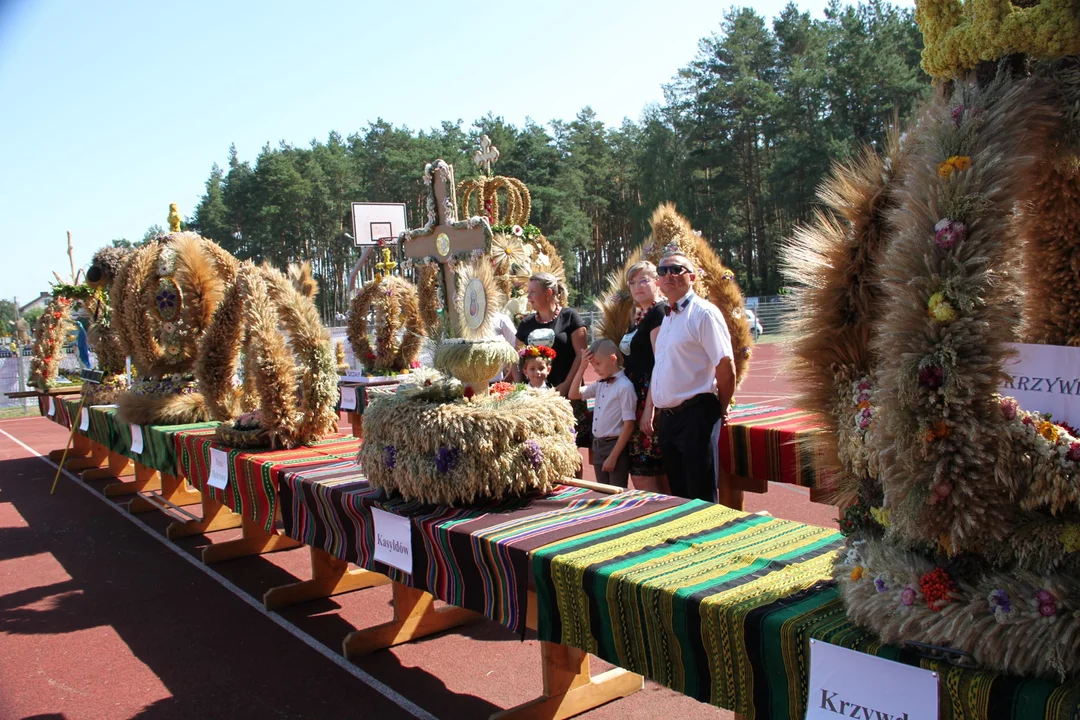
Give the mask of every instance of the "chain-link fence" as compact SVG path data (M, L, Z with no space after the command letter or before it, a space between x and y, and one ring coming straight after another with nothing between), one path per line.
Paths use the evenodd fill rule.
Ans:
M9 416L24 413L37 413L38 407L36 398L26 398L16 399L8 398L6 394L26 390L30 371L30 348L23 348L22 355L17 358L13 352L4 347L0 355L0 413ZM66 349L60 360L59 373L77 375L80 369L78 358L73 351ZM91 353L92 367L96 362L95 356Z

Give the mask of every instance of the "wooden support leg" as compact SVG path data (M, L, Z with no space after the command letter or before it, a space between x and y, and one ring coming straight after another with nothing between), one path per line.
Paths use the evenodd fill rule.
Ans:
M718 503L733 509L742 511L744 508L744 503L743 490L733 476L721 469L718 475ZM765 487L762 492L767 491L767 483L765 483Z
M110 484L105 486L104 491L105 496L113 496L133 494L146 491L158 490L161 486L160 474L155 470L137 462L133 462L134 468L134 480Z
M214 544L203 548L202 559L204 563L209 564L237 558L289 549L301 546L300 542L279 533L269 533L248 517L242 517L241 524L243 536L239 539Z
M81 474L84 482L103 480L114 480L124 477L132 477L135 473L134 463L126 457L111 451L108 454L106 467L86 470Z
M363 438L363 418L362 414L352 411L348 411L348 419L352 428L352 433L355 438Z
M79 458L70 458L64 463L64 468L71 472L79 472L87 469L100 467L108 460L109 452L105 447L95 442L87 440L90 444L89 452L86 456Z
M528 703L493 714L491 719L536 720L559 720L580 714L613 700L632 694L643 688L644 680L642 676L620 668L614 668L595 677L591 677L588 653L562 645L541 641L541 651L544 689L541 697Z
M166 529L167 539L174 540L182 537L238 527L241 525L242 516L228 509L220 502L206 495L201 495L202 513L201 519L193 519L185 521L173 522Z
M394 621L351 633L343 640L343 651L346 658L355 658L382 649L388 648L464 624L480 617L477 613L460 608L449 606L436 610L434 606L435 598L430 594L394 581L393 589Z
M83 458L89 455L91 450L91 442L89 438L76 432L72 440L72 447L67 451L67 459L74 459ZM59 463L64 456L64 448L52 450L48 454L48 459L55 463Z
M312 579L269 589L264 595L264 606L269 610L277 610L294 604L390 583L390 578L382 574L362 569L349 570L347 562L337 558L318 548L309 547Z
M128 503L128 510L132 513L140 513L155 510L167 511L169 507L177 508L197 504L201 501L202 494L188 487L182 478L168 473L160 473L160 492L142 491Z

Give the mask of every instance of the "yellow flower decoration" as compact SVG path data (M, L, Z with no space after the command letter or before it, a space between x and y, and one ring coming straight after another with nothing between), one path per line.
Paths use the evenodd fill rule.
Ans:
M863 570L862 566L857 566L851 571L850 576L851 580L856 582L860 580L863 574Z
M955 320L957 316L956 312L952 305L946 300L943 292L936 292L928 299L928 312L931 317L939 322L946 323Z
M883 507L881 508L877 508L871 507L870 512L871 516L883 527L888 528L890 524L889 510Z
M1080 550L1080 524L1074 523L1066 523L1063 528L1060 534L1060 540L1066 552L1070 553Z
M971 160L969 156L952 156L938 165L938 173L939 177L946 179L950 178L955 172L968 170L971 166Z
M1049 421L1043 421L1038 425L1037 430L1040 435L1049 441L1054 442L1057 440L1060 428Z

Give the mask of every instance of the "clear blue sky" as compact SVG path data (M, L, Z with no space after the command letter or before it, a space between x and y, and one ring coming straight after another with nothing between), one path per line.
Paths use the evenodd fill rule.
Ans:
M230 143L235 143L241 159L253 160L265 142L302 144L335 130L346 136L378 118L419 130L460 118L467 124L491 111L512 123L569 119L589 104L608 125L639 117L646 104L662 101L662 85L695 56L698 40L718 30L725 5L711 0L545 0L536 3L415 0L342 3L220 0L173 3L70 0L0 0L0 296L25 302L48 288L52 270L68 275L65 230L73 231L77 268L115 236L137 240L151 224L165 225L169 202L178 202L182 215L191 215L213 163L225 164ZM757 11L770 19L783 8L784 0L756 0ZM798 0L799 7L819 17L826 0Z

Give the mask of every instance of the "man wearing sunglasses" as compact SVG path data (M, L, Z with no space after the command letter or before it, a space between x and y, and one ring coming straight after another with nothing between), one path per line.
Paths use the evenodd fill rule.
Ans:
M712 437L717 422L725 419L735 387L735 374L730 334L723 315L712 303L696 296L691 288L697 274L689 257L678 252L663 256L657 269L659 287L668 299L667 315L660 326L655 345L655 362L645 409L641 418L641 431L652 434L654 423L658 425L660 447L672 494L681 497L715 501L716 477L713 459Z

